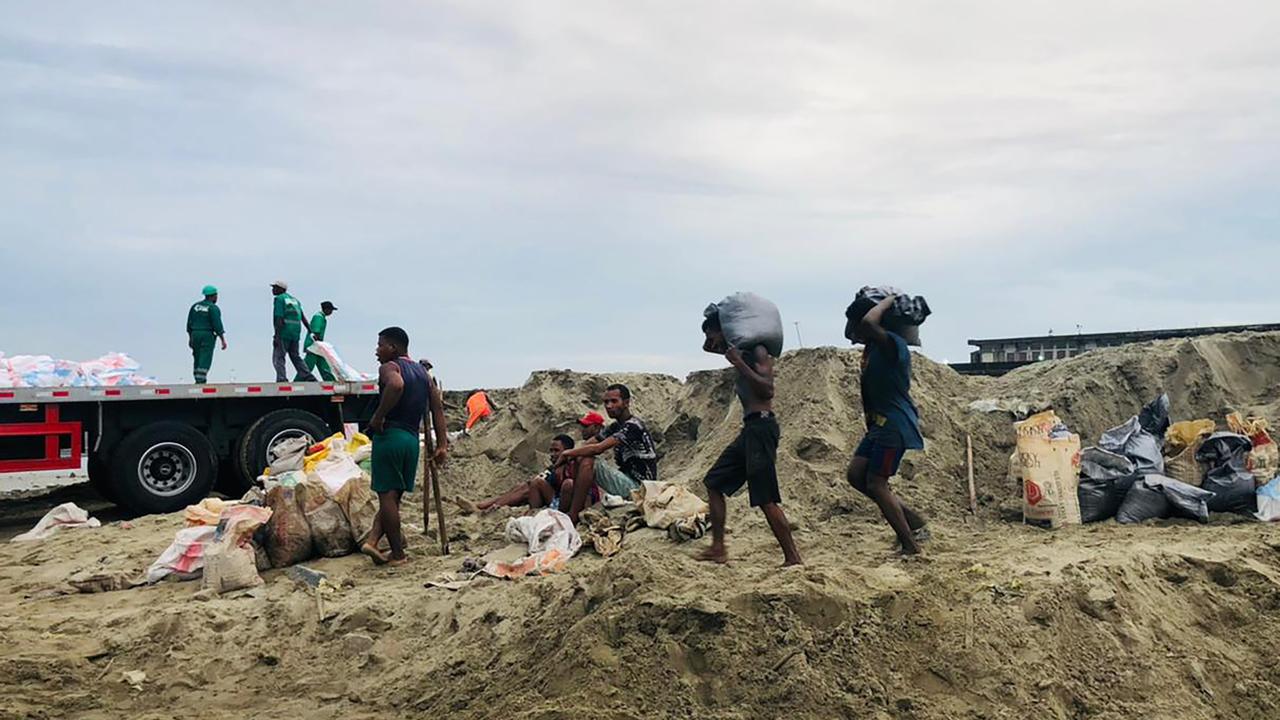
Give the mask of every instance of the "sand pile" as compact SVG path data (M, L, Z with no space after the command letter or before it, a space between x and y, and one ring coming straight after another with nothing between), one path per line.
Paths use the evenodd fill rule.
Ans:
M1048 532L1000 520L1017 491L1004 486L1012 416L968 409L974 400L1050 403L1086 438L1124 420L1160 390L1169 391L1177 417L1214 416L1228 408L1277 415L1280 335L1218 337L1112 350L1031 368L998 380L965 378L920 358L914 380L928 447L904 464L902 493L932 516L935 535L924 560L902 561L890 551L891 533L843 481L844 464L862 427L855 353L827 348L788 353L778 368L782 490L807 567L779 572L780 555L761 517L741 499L730 500L730 567L708 566L691 559L704 542L677 546L655 530L630 534L621 553L607 561L585 551L564 575L513 582L481 579L455 593L422 586L470 556L500 547L505 514L452 519L453 557L434 557L432 540L414 535L411 567L375 570L359 557L315 561L334 587L320 597L274 570L257 590L196 602L192 583L106 593L59 595L76 573L133 573L146 566L171 538L177 516L158 516L62 536L37 546L0 546L0 716L166 717L196 715L372 718L411 715L542 718L828 718L1270 718L1280 716L1274 647L1280 632L1280 529L1220 516L1208 527L1175 520L1137 527L1105 524ZM598 403L606 384L625 381L636 394L634 406L660 440L663 477L693 487L740 423L727 369L677 379L651 375L592 376L562 371L536 372L522 388L491 392L499 412L459 446L444 479L447 493L477 497L498 491L541 466L548 439ZM983 518L965 518L964 435L974 438ZM123 672L145 672L140 691L124 679Z

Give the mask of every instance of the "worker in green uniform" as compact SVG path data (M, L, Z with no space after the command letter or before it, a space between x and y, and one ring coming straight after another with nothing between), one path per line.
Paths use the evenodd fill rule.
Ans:
M287 283L281 279L272 283L272 291L274 296L273 315L274 334L273 339L273 362L277 382L288 382L285 370L285 357L287 353L297 374L298 381L312 382L316 379L307 368L300 355L300 344L303 325L310 334L310 326L304 315L301 303L287 292Z
M322 379L330 382L336 379L326 359L320 356L306 351L317 341L324 341L327 327L327 320L337 308L332 302L327 300L321 303L321 310L312 317L310 323L310 333L304 342L303 351L307 368L313 372L318 371Z
M204 299L193 304L189 311L186 327L194 361L194 382L198 384L206 383L215 348L215 340L220 340L223 351L228 350L220 310L217 306L218 296L218 289L211 285L206 285L202 292Z

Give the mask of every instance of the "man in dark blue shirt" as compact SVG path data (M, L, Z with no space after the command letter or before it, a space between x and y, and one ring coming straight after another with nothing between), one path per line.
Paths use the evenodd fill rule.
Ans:
M855 302L847 311L846 338L865 345L862 359L861 392L868 433L858 447L848 469L847 477L853 487L874 501L896 534L903 554L912 555L920 552L919 543L927 538L926 520L903 503L890 488L889 480L898 472L905 450L924 448L917 410L910 397L911 357L906 341L896 333L886 330L882 323L884 313L893 306L894 295L877 304Z

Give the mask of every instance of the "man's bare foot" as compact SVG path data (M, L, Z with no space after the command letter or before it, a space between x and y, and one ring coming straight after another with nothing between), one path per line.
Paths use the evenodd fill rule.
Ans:
M712 547L698 554L696 558L701 561L706 561L721 564L727 564L728 560L727 551L723 548L718 548Z
M363 543L360 548L360 552L370 558L374 564L379 566L387 564L389 560L383 553L374 546L367 543Z
M474 503L464 498L459 497L454 499L454 501L464 514L477 514L481 512L481 509Z
M404 556L390 558L387 563L387 567L399 567L408 563L410 559L407 555L402 555Z
M785 559L781 567L785 568L788 567L792 567L803 566L803 561L798 557L791 559Z

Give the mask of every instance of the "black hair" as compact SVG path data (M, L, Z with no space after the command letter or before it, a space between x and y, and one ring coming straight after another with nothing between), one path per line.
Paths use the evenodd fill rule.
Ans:
M393 326L385 329L379 333L379 337L385 338L403 349L407 349L409 345L409 339L407 333L401 328L397 326Z
M575 445L574 441L568 434L558 434L552 440L560 442L565 449L573 449Z
M710 330L720 330L722 326L718 313L706 316L702 324L701 328L704 333Z
M606 392L611 391L617 391L625 402L631 400L631 393L628 387L623 384L616 383L610 385L606 388Z

